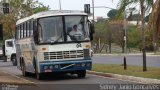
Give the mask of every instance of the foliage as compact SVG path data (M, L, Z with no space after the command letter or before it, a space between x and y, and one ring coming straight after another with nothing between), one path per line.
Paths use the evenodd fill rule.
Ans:
M97 43L98 44L99 37L100 39L102 44L105 43L109 45L111 43L115 43L117 45L121 46L121 47L123 51L121 52L124 52L124 31L123 27L124 29L123 21L105 21L107 22L102 22L96 23L96 32L94 36L94 43ZM127 44L128 48L139 48L141 44L141 30L134 25L128 25L127 28L127 41L128 39ZM151 42L149 41L147 40L147 42Z
M127 46L129 48L139 48L139 46L141 42L141 32L138 28L137 30L137 27L133 25L129 25L128 28L128 33Z
M154 43L157 42L155 43L159 44L160 34L160 0L156 0L154 4L153 3L152 11L149 18L148 26L147 27L147 31L153 30L154 34L153 33L154 37L153 35L153 41ZM160 45L157 45L157 47L158 46Z
M96 27L95 31L96 33L94 35L94 43L97 43L97 45L100 38L101 42L106 43L107 41L107 31L106 27L107 29L106 25L107 21L103 22L100 22L96 23L95 29Z
M150 14L145 17L145 22L148 22L149 20L149 18Z
M114 9L110 10L107 14L107 16L111 19L115 18L118 11Z
M123 21L113 21L109 22L109 24L107 26L110 32L111 30L112 33L112 38L116 44L122 47L122 52L124 52L124 26Z
M15 32L16 26L16 22L17 20L28 16L41 11L45 11L49 9L49 7L47 7L37 1L31 0L9 0L10 9L10 13L8 14L4 14L6 15L2 14L0 17L0 23L4 24L3 25L4 39L11 38L13 38ZM0 5L2 5L2 2L0 2Z

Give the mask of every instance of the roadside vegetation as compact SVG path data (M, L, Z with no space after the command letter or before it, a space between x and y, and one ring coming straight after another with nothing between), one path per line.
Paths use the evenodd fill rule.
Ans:
M145 72L143 72L143 67L137 66L127 66L127 70L124 70L124 69L123 65L119 65L107 64L93 64L93 68L92 70L94 71L106 73L110 73L117 74L126 75L140 77L148 78L159 79L160 81L160 68L150 67L147 68L149 69Z
M124 51L124 25L128 25L126 26L127 30L127 51L130 52L137 50L139 51L143 51L144 49L149 52L155 52L159 50L160 44L160 36L159 32L160 28L160 10L159 12L160 6L160 0L119 0L119 2L117 6L117 9L114 9L110 10L106 15L110 18L103 20L98 20L96 24L96 32L94 38L94 42L93 40L94 45L95 53L102 53L106 52L111 53L117 52L112 50L112 44L120 47L122 54ZM142 44L142 42L144 39L144 37L142 40L143 35L145 38L145 44L146 45ZM128 23L131 21L135 21L136 23L137 24L132 24ZM124 19L124 13L126 16L126 22ZM138 6L141 8L136 8L134 7ZM97 44L97 48L96 46Z
M3 35L4 33L3 37L4 36L3 40L10 38L13 38L15 34L16 25L16 21L20 19L31 15L35 13L37 13L43 11L49 10L49 7L44 5L41 3L37 1L33 0L7 0L9 1L9 5L10 9L9 14L3 14L1 11L0 20L0 24L3 24ZM3 4L3 0L0 2L0 6L4 5ZM4 42L2 41L0 41L0 42Z

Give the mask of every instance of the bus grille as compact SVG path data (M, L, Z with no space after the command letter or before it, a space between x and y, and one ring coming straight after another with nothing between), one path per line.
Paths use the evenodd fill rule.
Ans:
M84 53L83 50L76 50L72 51L64 51L50 52L44 52L44 60L58 59L70 59L79 58L83 58L84 57Z

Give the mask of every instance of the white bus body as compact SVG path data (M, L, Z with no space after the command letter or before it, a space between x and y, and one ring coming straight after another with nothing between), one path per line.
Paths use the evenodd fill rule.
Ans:
M47 12L42 12L23 19L17 21L16 26L17 26L16 35L16 47L18 68L23 71L22 72L25 77L28 73L35 73L37 78L37 79L41 79L43 73L74 73L78 74L78 77L85 77L86 73L86 70L91 70L92 65L91 56L90 30L89 25L87 14L79 11L45 11ZM69 34L71 31L73 24L77 24L81 21L83 29L81 31L83 35L70 36Z

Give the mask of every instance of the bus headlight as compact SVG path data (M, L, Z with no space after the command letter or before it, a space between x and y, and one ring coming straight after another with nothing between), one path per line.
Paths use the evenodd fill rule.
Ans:
M54 65L54 68L57 69L59 68L59 65Z
M44 70L48 69L48 66L44 66Z
M81 66L84 67L85 67L85 63L82 63Z
M48 67L50 68L48 69L51 69L52 71L53 67L52 65Z

